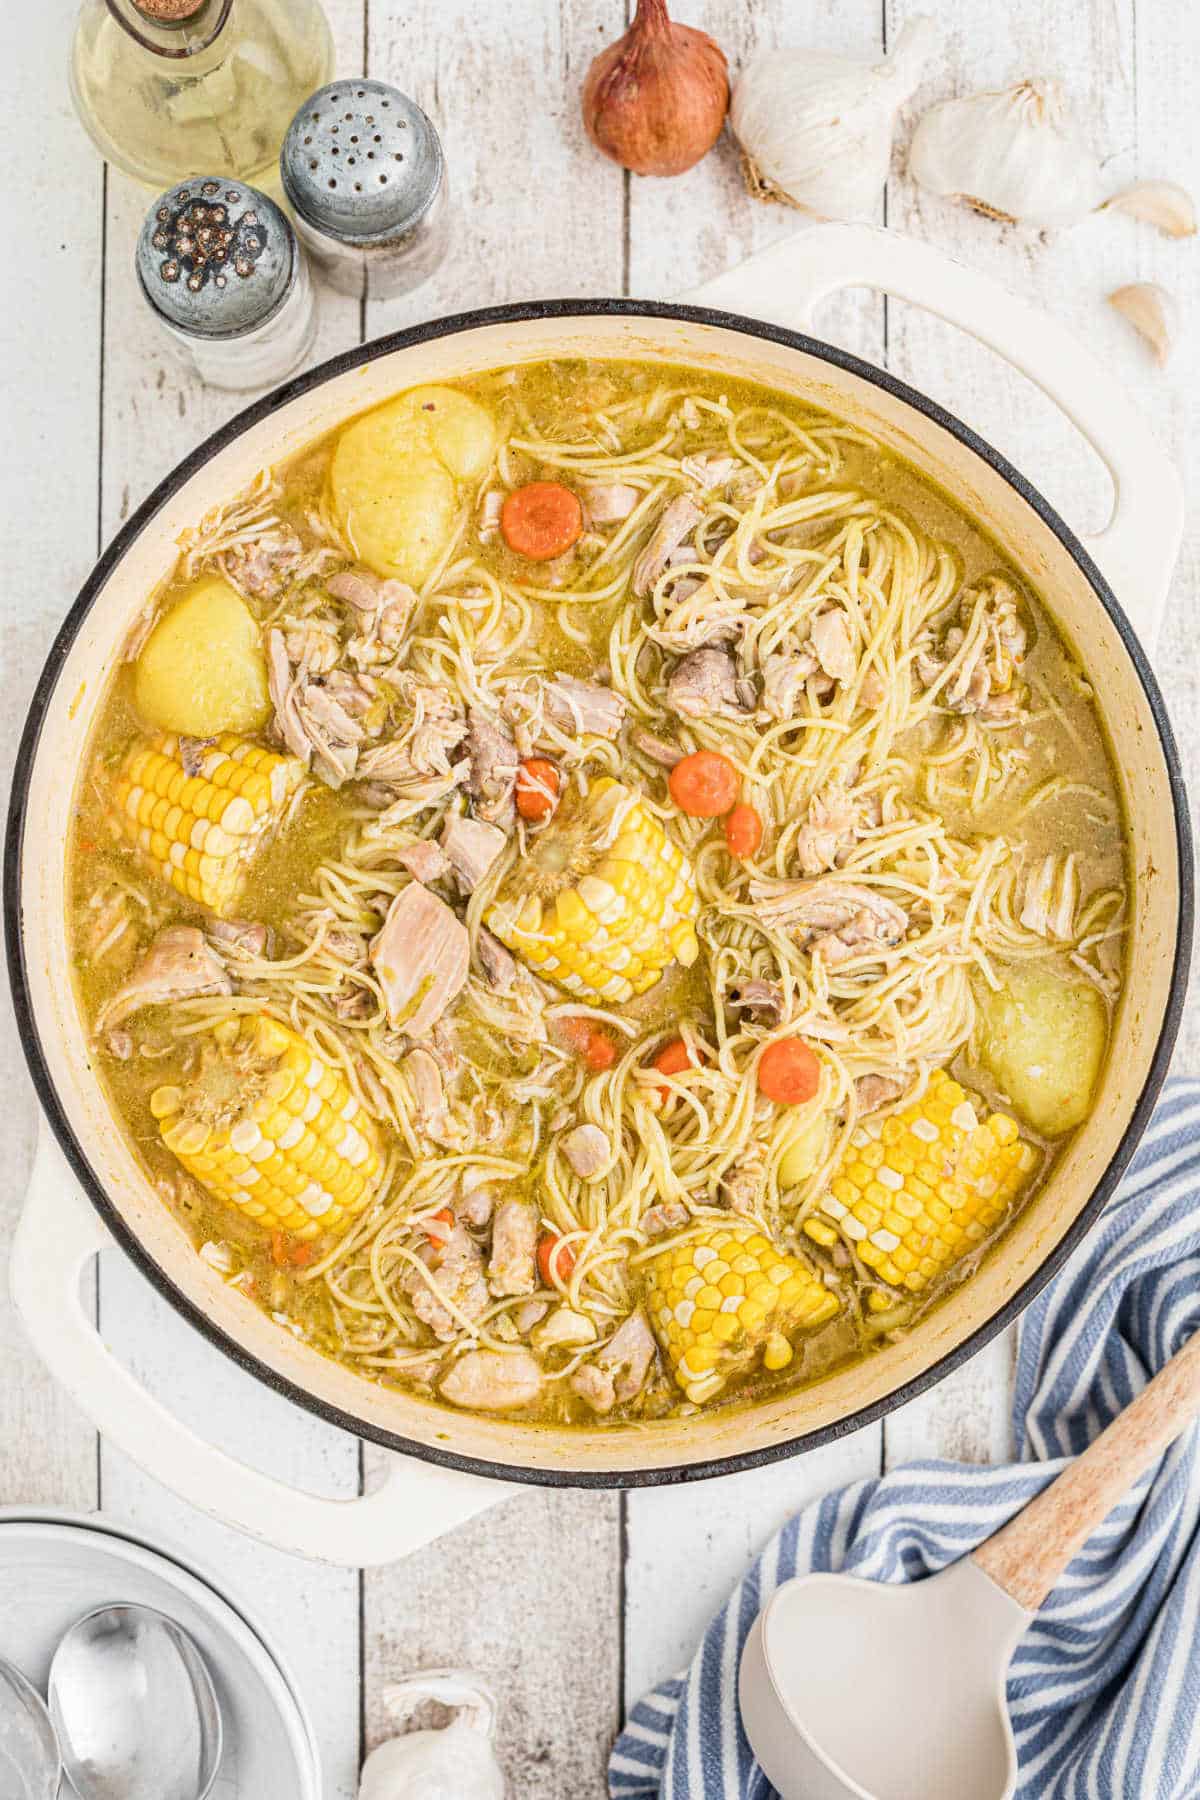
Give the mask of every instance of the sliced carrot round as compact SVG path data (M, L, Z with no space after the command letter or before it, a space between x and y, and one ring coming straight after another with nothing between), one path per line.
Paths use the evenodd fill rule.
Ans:
M575 544L583 531L583 512L579 497L563 484L552 482L533 482L513 491L504 502L501 513L501 530L508 547L531 561L549 561L563 554Z
M680 1037L669 1042L653 1057L651 1066L665 1076L675 1076L690 1068L701 1066L702 1058ZM661 1084L656 1091L665 1099L669 1097L671 1089Z
M671 771L668 780L669 791L674 802L685 814L697 817L717 817L729 812L736 802L740 786L740 777L734 765L719 752L701 750L684 757Z
M529 758L520 763L516 777L515 798L517 810L525 820L536 823L543 821L551 815L556 804L560 785L559 772L553 762L543 758Z
M734 806L725 817L724 828L727 846L731 855L740 858L748 858L754 855L760 846L763 838L763 822L757 810L746 802Z
M583 1060L590 1070L598 1072L608 1069L614 1064L617 1055L616 1046L610 1036L602 1030L596 1029L590 1032L583 1054Z
M811 1099L818 1090L820 1079L820 1063L815 1053L807 1043L794 1037L771 1043L762 1053L757 1068L758 1087L765 1097L778 1104L802 1104Z
M556 1018L551 1027L552 1035L581 1059L590 1070L601 1071L610 1068L616 1060L617 1050L611 1036L588 1019L577 1015L567 1015Z
M543 1285L550 1287L557 1282L565 1285L570 1279L575 1267L576 1259L573 1252L560 1235L546 1232L539 1240L537 1248L537 1262Z

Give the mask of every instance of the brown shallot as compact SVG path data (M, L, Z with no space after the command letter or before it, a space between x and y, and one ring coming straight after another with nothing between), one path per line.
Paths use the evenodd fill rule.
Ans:
M669 176L686 172L711 149L721 130L730 101L726 57L707 33L671 21L665 0L638 0L636 15L626 34L595 57L584 84L582 106L585 128L596 149L625 168L639 174Z

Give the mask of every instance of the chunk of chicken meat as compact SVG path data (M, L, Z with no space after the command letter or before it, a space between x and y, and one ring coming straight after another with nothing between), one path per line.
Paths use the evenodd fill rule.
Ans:
M645 547L634 563L632 573L632 591L635 597L643 597L650 593L668 565L672 553L690 537L703 516L701 509L690 496L679 495L668 504Z
M788 721L795 716L806 684L818 671L817 657L807 652L794 653L774 652L763 660L761 706L770 716L780 721Z
M451 865L441 845L430 840L420 840L397 851L397 859L415 879L426 885L443 878L450 873Z
M447 1237L425 1247L418 1255L437 1288L417 1269L406 1264L400 1279L401 1285L411 1298L414 1311L439 1341L450 1342L463 1327L453 1308L473 1323L488 1308L490 1298L484 1274L482 1252L462 1224L457 1222Z
M730 989L727 996L730 1005L736 1010L750 1013L756 1020L769 1026L781 1022L784 1011L784 1001L783 990L779 985L761 978L751 978Z
M857 1078L854 1083L855 1102L858 1116L862 1117L871 1114L901 1096L910 1084L907 1076L893 1076L872 1072Z
M857 663L852 643L849 620L843 609L837 606L830 606L823 609L815 615L810 626L809 645L823 672L837 683L849 683L855 675Z
M667 769L674 768L683 758L685 751L678 745L653 733L641 726L633 726L629 735L631 744L647 759Z
M519 761L516 745L511 735L477 705L469 709L466 742L468 762L467 783L477 817L510 832L515 822L515 790Z
M814 880L751 880L749 892L758 917L765 923L806 934L812 954L819 954L828 966L834 966L868 950L888 949L901 941L908 927L908 915L898 904L869 887L825 876Z
M308 768L312 768L330 787L337 788L355 772L365 731L360 719L344 705L337 692L322 685L322 678L312 676L303 662L294 666L289 657L283 632L275 626L267 634L268 685L275 712L275 725L285 745Z
M503 853L507 842L504 832L498 826L452 813L444 822L441 838L441 848L447 863L454 873L459 887L464 894L472 893Z
M589 1180L599 1173L610 1159L611 1149L608 1137L601 1128L591 1123L583 1123L566 1133L561 1140L562 1150L574 1173L582 1180Z
M500 524L505 498L503 491L493 489L484 494L481 501L476 528L479 541L485 545L494 542L500 532Z
M359 668L370 668L394 662L419 605L419 597L411 586L394 578L382 580L363 571L343 571L326 581L326 591L353 608L359 630L347 643L347 653Z
M611 1411L616 1404L627 1404L641 1393L656 1357L656 1346L653 1334L644 1312L639 1308L629 1315L605 1346L570 1379L573 1389L597 1413L603 1414Z
M998 578L986 583L981 591L963 596L955 623L945 631L939 644L931 636L921 647L914 663L918 681L948 710L1000 727L1018 722L1021 702L1013 684L1026 656L1028 638L1012 588Z
M417 881L411 882L391 903L384 925L370 946L370 959L383 991L391 1028L402 1028L412 1038L426 1035L465 985L469 961L468 932L449 906Z
M206 925L206 936L215 943L219 955L230 952L250 958L261 958L271 954L273 935L269 927L262 923L253 921L212 919Z
M800 868L805 875L814 876L841 867L869 826L878 825L880 816L879 803L876 796L853 797L841 786L834 784L812 795L809 803L808 820L797 836L796 853Z
M420 1134L443 1146L452 1146L460 1140L461 1133L455 1131L451 1114L448 1107L442 1068L434 1055L423 1046L414 1049L404 1058L401 1066L413 1101L415 1126Z
M640 1226L647 1237L652 1239L683 1228L692 1216L686 1206L678 1200L660 1203L648 1209L641 1217Z
M439 1389L443 1398L465 1408L488 1411L503 1411L531 1406L540 1398L543 1382L543 1371L534 1357L525 1351L506 1353L473 1349L458 1359L441 1379Z
M726 485L741 466L738 459L731 455L707 455L694 453L681 459L680 469L685 478L704 491L710 491Z
M594 735L610 739L617 737L625 717L626 703L622 695L600 683L559 674L545 683L544 704L547 717L561 730L578 735Z
M503 944L485 927L480 927L475 941L479 962L485 979L496 992L508 992L515 984L518 974L518 966L515 959Z
M635 509L642 497L641 490L627 483L588 482L580 485L580 491L587 523L592 527L623 522Z
M98 1011L95 1028L102 1033L112 1030L141 1008L204 996L231 994L235 988L223 962L196 926L173 926L159 933L128 979Z
M744 718L753 707L753 692L748 682L739 677L735 659L728 650L709 646L691 651L678 662L667 683L666 702L669 709L686 718Z
M538 1286L535 1259L538 1230L538 1214L532 1203L518 1198L501 1202L494 1215L491 1254L488 1266L488 1282L491 1293L498 1297L529 1295Z
M289 527L279 525L261 538L233 545L217 559L223 572L235 587L253 598L272 600L282 593L303 557L303 545L297 533Z
M1030 932L1065 943L1073 940L1075 933L1075 919L1079 896L1079 880L1075 854L1069 853L1064 856L1048 855L1027 874L1023 886L1019 916L1020 923Z

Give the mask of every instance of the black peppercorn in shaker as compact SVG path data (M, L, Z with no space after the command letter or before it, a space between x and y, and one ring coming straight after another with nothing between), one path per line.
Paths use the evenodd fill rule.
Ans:
M373 299L407 293L428 278L443 258L448 236L448 208L445 160L437 131L422 109L393 87L373 79L334 82L319 90L300 108L286 133L280 159L282 189L293 212L298 233L323 277L339 291L356 295L363 291L364 271Z

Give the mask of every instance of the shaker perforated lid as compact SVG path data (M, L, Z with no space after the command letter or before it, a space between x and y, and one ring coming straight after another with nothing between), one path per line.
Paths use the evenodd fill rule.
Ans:
M334 82L317 91L298 111L285 137L279 161L284 192L298 215L314 230L341 242L360 245L391 241L414 227L435 199L443 178L444 158L438 134L428 117L413 101L385 83L365 78Z
M240 181L198 177L178 184L156 199L143 224L136 250L137 275L148 302L169 323L193 335L214 338L237 337L264 324L284 301L296 276L299 252L292 227L278 206L258 190Z

